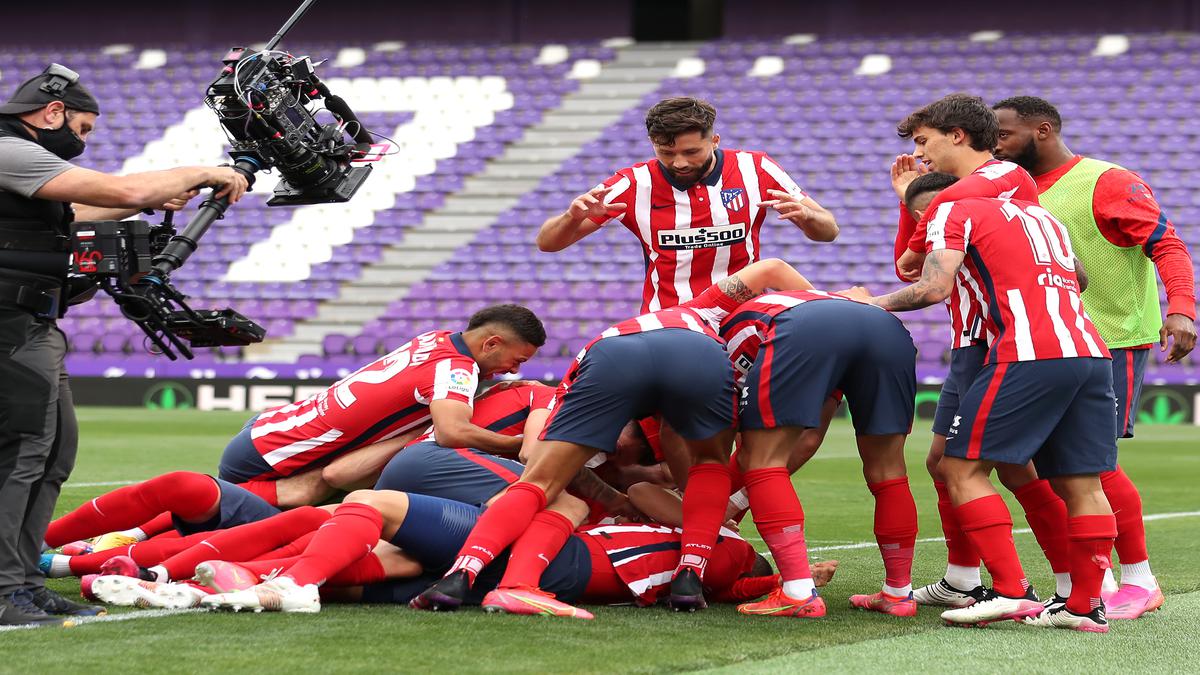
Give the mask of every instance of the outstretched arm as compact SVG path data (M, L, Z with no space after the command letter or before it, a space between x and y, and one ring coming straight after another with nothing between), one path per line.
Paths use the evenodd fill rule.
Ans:
M949 296L953 288L956 274L962 263L965 256L964 252L948 249L941 249L930 252L926 257L921 278L914 284L887 295L870 299L870 302L890 311L908 311L923 308L943 301Z
M814 289L813 285L802 275L787 263L779 259L772 258L756 262L720 281L717 285L725 295L740 303L751 299L769 289L790 291Z

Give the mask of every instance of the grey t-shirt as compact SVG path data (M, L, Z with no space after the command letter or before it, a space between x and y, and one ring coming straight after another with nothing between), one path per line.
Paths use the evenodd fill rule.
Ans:
M34 142L9 136L1 136L0 141L0 190L16 193L27 198L32 198L37 191L53 178L70 169L75 167Z

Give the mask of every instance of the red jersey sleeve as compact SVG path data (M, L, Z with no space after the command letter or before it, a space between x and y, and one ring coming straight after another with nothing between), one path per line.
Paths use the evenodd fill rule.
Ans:
M776 190L785 192L803 200L806 195L803 190L777 162L763 152L760 158L761 171L760 176L760 191L763 199L772 199L767 190Z
M596 186L610 188L603 199L605 204L614 202L628 204L627 213L632 213L634 190L634 183L631 172L627 169L623 169ZM599 220L588 218L598 224L605 222L609 219Z
M906 282L907 280L903 278L897 265L895 265L908 247L909 241L913 238L917 225L917 221L907 209L902 201L899 207L900 211L898 222L897 233L894 248L894 270L898 279ZM922 246L920 250L924 251L924 241L922 238Z
M553 405L556 392L556 388L545 385L535 385L531 387L530 398L530 410L550 409Z
M933 216L929 218L926 230L926 252L931 252L937 250L953 250L965 252L969 243L965 226L969 218L966 207L958 203L948 202L940 205L935 209L931 207L929 211Z
M450 357L430 362L427 366L433 377L426 378L418 388L422 397L430 402L443 399L459 401L471 405L479 382L478 365L468 357Z
M1195 320L1195 292L1192 260L1187 248L1157 201L1151 189L1137 173L1123 169L1110 169L1099 176L1093 198L1093 215L1103 236L1112 244L1123 247L1141 246L1145 255L1155 264L1166 291L1168 300L1167 314L1181 314Z

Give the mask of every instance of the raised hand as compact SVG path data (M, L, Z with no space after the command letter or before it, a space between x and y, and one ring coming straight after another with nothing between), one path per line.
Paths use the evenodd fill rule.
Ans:
M920 176L929 172L928 167L909 154L898 155L892 165L890 173L892 186L898 197L902 200L909 184Z
M606 205L603 200L607 195L609 188L602 185L599 185L573 200L568 210L568 214L572 219L577 221L589 218L595 221L603 221L621 214L626 210L627 204L615 202Z

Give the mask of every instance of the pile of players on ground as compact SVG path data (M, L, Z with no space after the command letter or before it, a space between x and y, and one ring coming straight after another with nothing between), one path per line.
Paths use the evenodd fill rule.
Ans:
M1138 618L1164 601L1148 564L1137 491L1116 465L1116 437L1129 434L1148 340L1108 335L1106 296L1130 292L1111 283L1110 268L1158 265L1178 240L1164 215L1131 254L1089 269L1093 293L1086 295L1079 265L1112 240L1091 201L1107 180L1136 180L1147 196L1135 208L1159 208L1136 174L1070 155L1058 136L1062 123L1049 103L1025 96L1000 103L1000 117L978 98L954 94L917 111L898 128L917 148L892 166L892 184L903 201L896 270L913 284L879 297L861 288L818 291L796 269L781 260L755 261L759 230L771 211L817 242L837 237L837 221L764 153L719 148L713 107L693 99L667 99L650 110L646 123L657 159L622 170L544 223L537 242L547 252L567 247L615 218L641 239L649 261L642 314L608 328L585 347L558 388L526 381L504 381L477 395L480 379L517 372L547 338L535 314L517 305L497 305L474 314L464 330L427 332L310 398L258 414L228 443L216 478L188 471L171 473L97 497L50 525L42 565L48 576L80 576L84 596L123 606L318 612L322 602L402 603L419 610L452 611L465 604L500 612L593 618L580 604L666 604L678 611L700 611L710 602L736 602L745 615L818 618L828 611L817 590L832 578L837 562L808 563L803 513L790 478L817 450L839 404L848 404L875 511L874 528L886 574L880 590L849 598L858 609L911 618L920 604L943 606L949 624L974 625L1013 619L1035 626L1106 632L1110 618ZM918 519L902 456L914 413L916 349L897 313L945 301L952 325L952 361L939 405L930 462L950 558L944 579L913 591L910 577ZM993 468L1018 499L1055 574L1057 589L1044 603L1028 584L1013 544L1011 515L989 479ZM1191 316L1182 324L1167 317L1177 361L1194 345L1194 296L1188 259L1187 289L1164 272L1169 294L1191 296ZM736 533L748 510L779 571ZM1074 231L1077 201L1100 236L1084 242ZM1122 562L1122 585L1116 586L1109 567L1115 537ZM1151 268L1153 308L1152 332L1162 325ZM991 574L991 589L981 583L981 560ZM1117 298L1123 312L1141 299ZM1063 190L1087 191L1082 202Z

